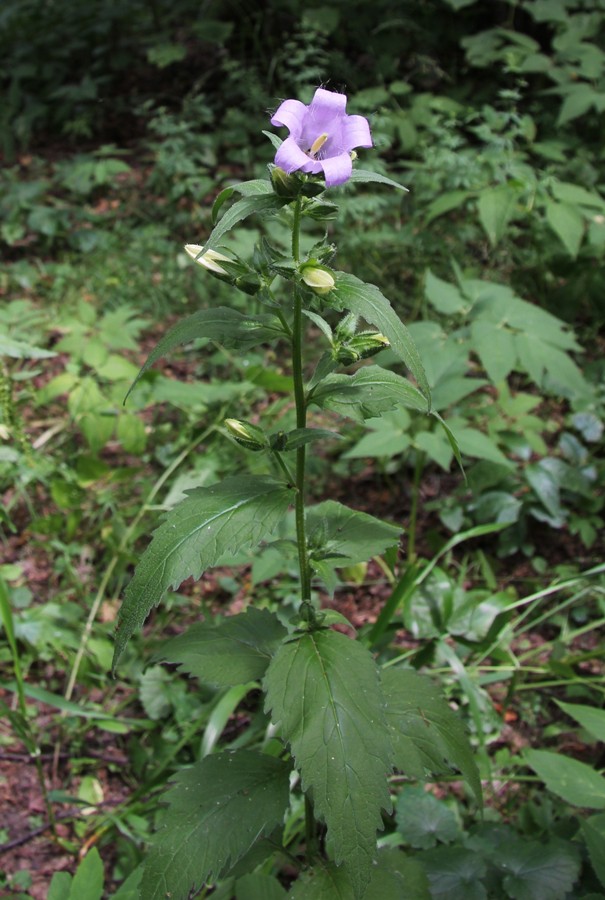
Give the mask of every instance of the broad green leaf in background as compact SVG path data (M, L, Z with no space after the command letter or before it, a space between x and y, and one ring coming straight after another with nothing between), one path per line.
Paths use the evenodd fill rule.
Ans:
M450 843L460 836L460 828L454 812L442 801L438 800L434 795L420 787L404 786L396 805L396 815L397 829L407 844L418 849L428 849L434 847L439 843Z
M205 725L201 747L201 756L204 757L214 752L230 718L234 715L236 709L250 691L259 687L258 682L252 681L244 684L237 684L229 688L218 701L213 702L212 711Z
M401 406L424 412L428 411L426 398L407 378L375 365L361 367L353 375L333 374L326 377L314 390L310 398L310 402L360 422Z
M394 765L405 774L422 780L429 774L443 773L446 765L454 766L460 771L472 790L478 802L482 801L481 784L472 749L466 736L463 724L439 692L428 679L412 671L391 667L382 672L382 685L387 704L386 709L387 722L391 731L395 756Z
M205 683L221 686L231 686L261 679L273 655L287 632L276 616L266 610L250 607L242 614L226 618L217 624L204 622L191 626L187 631L163 644L157 658L179 664L179 670L195 676Z
M598 741L605 743L605 709L600 709L581 704L569 703L556 700L557 705L568 715L573 718Z
M290 744L297 768L301 771L303 790L311 792L316 815L327 824L327 850L337 864L346 864L356 897L361 897L369 881L376 847L376 831L382 827L381 809L391 807L386 778L391 768L391 740L382 710L384 701L380 691L377 669L370 653L358 643L335 631L322 630L302 635L299 639L284 643L270 664L265 679L267 708L285 740Z
M72 882L72 876L66 872L55 872L52 877L47 897L47 900L70 900L70 894Z
M487 900L488 894L481 880L486 875L487 865L480 855L462 847L442 847L426 851L417 857L423 866L428 876L432 900Z
M213 204L211 212L212 224L215 225L217 221L219 213L224 203L232 197L234 193L238 193L243 197L247 197L255 195L272 195L274 192L270 181L266 179L254 179L229 186L220 191Z
M286 891L277 879L269 875L258 872L253 872L242 877L237 880L235 888L235 900L286 900L288 895Z
M404 362L416 381L420 390L430 405L430 390L422 362L409 332L396 313L387 299L375 285L366 283L351 274L339 272L336 274L336 284L330 295L330 306L342 310L346 309L363 318L367 322L377 327L382 334L388 339L392 350Z
M69 900L100 900L103 894L104 872L103 864L96 848L92 848L79 864L72 882L69 894Z
M219 307L215 309L200 310L180 321L167 332L150 354L137 375L128 393L132 391L140 378L157 360L167 354L176 347L197 340L212 340L228 348L237 347L243 350L275 339L283 335L283 329L277 317L271 314L248 315L229 308Z
M258 542L271 533L284 516L293 496L293 491L283 483L268 476L236 476L216 485L194 489L188 493L187 498L168 512L142 557L125 594L120 614L113 663L114 670L128 640L143 623L151 610L169 588L177 588L187 577L199 578L206 569L215 564L225 553L235 553Z
M467 312L469 307L469 302L459 291L458 287L435 276L430 269L426 272L425 285L425 295L434 308L445 315L452 315L461 314Z
M334 565L343 566L365 561L374 556L382 554L389 548L398 544L402 532L402 528L380 520L368 514L353 510L335 501L329 500L308 509L307 515L308 539L309 548L316 550L318 558L332 560Z
M417 860L406 857L401 851L394 849L381 849L377 854L370 881L363 896L365 900L430 900L428 880L422 866ZM294 884L289 895L289 900L355 900L356 896L345 865L338 866L328 863L309 870Z
M599 814L590 817L582 822L582 827L592 865L603 887L605 887L605 814Z
M130 875L111 898L111 900L140 900L140 884L143 873L142 865L139 865Z
M215 880L247 852L260 837L270 834L282 820L288 804L290 767L279 759L247 750L211 755L178 773L164 798L169 806L162 816L145 863L140 893L148 900L163 900L167 896L182 898L188 897L205 882Z
M503 880L503 885L508 896L514 900L536 900L536 898L548 898L548 900L562 900L567 897L579 875L580 869L580 860L578 852L569 842L552 840L547 843L524 840L516 840L498 849L494 855L494 861L506 874Z
M573 806L594 809L605 809L605 778L587 764L551 751L529 749L523 754L527 763L545 783L548 789Z
M517 352L513 333L506 328L504 324L484 321L480 319L474 321L471 325L471 335L472 347L478 355L484 368L493 384L497 384L505 379L517 365Z
M551 228L559 238L572 258L577 257L585 230L585 225L583 217L574 205L562 202L547 200L545 204L546 219Z
M505 234L509 223L514 216L519 194L518 190L506 184L502 184L482 191L479 197L477 205L480 221L493 247L497 245Z

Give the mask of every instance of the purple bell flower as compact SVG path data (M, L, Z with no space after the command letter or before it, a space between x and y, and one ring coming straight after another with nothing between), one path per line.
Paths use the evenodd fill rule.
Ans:
M352 171L351 151L358 147L373 147L368 121L363 116L346 114L347 95L318 88L309 107L296 99L284 100L271 119L271 125L288 127L290 133L278 149L275 158L275 164L287 173L299 171L309 174L324 174L326 187L341 185L350 178Z

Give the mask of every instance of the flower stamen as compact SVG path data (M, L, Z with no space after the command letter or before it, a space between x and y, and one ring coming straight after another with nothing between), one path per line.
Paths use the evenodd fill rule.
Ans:
M314 158L326 142L329 136L327 132L324 132L317 137L311 146L309 151L309 155Z

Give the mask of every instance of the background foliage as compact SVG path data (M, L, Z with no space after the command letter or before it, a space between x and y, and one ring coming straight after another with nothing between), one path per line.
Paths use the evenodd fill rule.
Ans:
M1 149L0 466L2 540L0 665L3 685L2 774L11 786L38 768L30 793L44 798L1 832L0 883L9 896L45 897L54 867L41 863L40 837L21 858L10 843L50 823L68 859L52 882L50 897L94 896L136 897L139 863L159 812L159 791L178 767L271 743L267 721L251 690L171 677L160 663L162 640L200 617L216 625L241 606L291 609L296 597L295 562L280 545L234 556L208 580L179 589L125 654L124 682L108 681L117 602L160 512L171 509L187 489L208 487L225 476L256 474L256 460L222 435L224 416L251 418L266 408L294 428L283 395L290 373L270 374L262 348L240 355L208 345L203 356L177 353L145 374L124 407L123 399L147 352L175 314L233 302L223 285L200 279L179 248L186 240L204 242L217 189L263 173L272 153L261 131L282 97L309 99L317 84L348 91L351 109L370 118L377 153L364 153L363 165L407 184L409 195L347 187L338 193L342 216L332 226L341 268L380 285L408 324L425 361L436 408L457 436L467 476L463 479L439 422L407 408L363 420L311 464L310 491L317 501L334 500L341 480L359 506L405 525L404 553L357 565L318 568L323 601L354 615L381 664L413 667L439 679L470 732L488 801L483 822L462 789L390 783L396 810L385 822L381 853L388 854L393 892L415 884L418 897L599 897L605 893L603 767L603 478L605 185L603 181L605 86L603 0L525 0L484 4L474 0L376 1L274 2L176 2L4 0L0 13ZM285 896L289 862L278 871L266 866L251 876L231 875L215 896ZM244 255L264 233L284 243L287 230L273 220L251 219L227 240ZM283 827L293 848L301 839L302 813L294 807ZM315 889L333 897L339 870L315 873ZM377 360L396 375L403 371L387 351ZM255 303L241 294L241 312Z

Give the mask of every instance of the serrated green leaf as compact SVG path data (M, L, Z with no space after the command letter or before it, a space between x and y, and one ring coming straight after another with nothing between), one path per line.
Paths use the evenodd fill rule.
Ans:
M545 205L546 219L551 228L559 238L569 253L574 259L577 255L583 238L585 227L584 219L575 206L561 202L548 200Z
M254 213L262 214L275 212L285 205L287 201L272 193L263 192L244 197L231 206L215 226L204 244L204 254L211 250L216 250L220 243L222 237L236 225Z
M100 900L103 894L104 872L103 865L97 849L93 847L79 864L72 882L69 895L70 900Z
M337 864L346 863L356 897L361 897L369 881L376 847L376 830L382 827L381 808L390 808L386 777L392 765L389 732L385 722L377 669L370 653L359 644L336 632L327 630L304 634L298 639L283 644L269 666L265 679L267 709L290 745L302 778L303 790L311 792L315 814L327 824L327 848Z
M6 356L16 359L43 359L52 358L58 354L35 346L20 340L11 338L7 335L0 335L0 356Z
M334 374L327 376L313 391L309 402L360 422L401 406L424 412L428 411L426 397L404 377L375 365L363 366L352 375Z
M437 774L445 772L448 766L454 766L460 771L472 790L477 800L481 805L482 795L479 774L462 722L430 681L415 672L391 667L382 672L383 693L386 699L386 718L392 733L396 767L406 774L422 780L429 773Z
M396 805L396 819L398 831L409 845L418 849L428 849L434 847L439 843L450 843L460 836L460 829L455 814L444 802L440 801L432 794L419 787L404 786Z
M275 339L283 335L283 329L277 317L272 314L249 315L224 307L213 309L200 310L179 322L166 333L151 353L138 373L126 396L127 398L143 374L159 359L166 355L176 347L199 339L212 340L227 348L236 347L243 350Z
M345 866L337 866L328 863L306 871L293 885L288 896L288 900L355 900L355 895Z
M257 872L248 874L237 880L235 888L235 896L236 900L286 900L287 896L287 892L276 878L262 873Z
M392 187L407 193L409 189L395 181L385 176L378 173L362 169L354 168L346 183L377 183Z
M535 900L542 897L552 900L562 900L567 896L579 876L580 862L578 851L569 842L553 840L545 844L536 841L516 840L498 849L493 858L497 865L507 873L503 880L503 885L508 896L514 900Z
M605 209L605 199L595 191L590 191L579 185L567 182L556 181L551 184L551 190L553 195L557 200L568 203L600 209Z
M146 900L163 900L167 896L188 898L207 881L213 881L234 864L263 836L268 835L282 820L288 804L290 767L279 759L247 750L209 755L177 775L164 797L169 807L163 814L145 863L141 891Z
M566 703L562 701L555 700L558 706L568 715L573 718L598 741L605 742L605 709L600 709L581 704L570 703Z
M199 578L206 569L215 564L225 553L235 553L258 542L271 533L282 519L293 497L293 489L268 476L249 477L243 476L228 479L218 485L198 488L188 492L187 498L168 512L142 557L126 592L120 612L113 664L114 669L130 637L144 622L149 613L169 588L177 588L187 577Z
M245 613L224 619L219 623L205 622L193 625L184 633L164 644L157 655L159 659L179 664L179 670L198 677L205 683L221 686L231 686L261 679L273 655L287 632L275 615L266 610L249 607Z
M398 543L402 532L402 528L380 520L368 514L353 510L335 501L328 500L309 509L307 513L307 531L309 548L321 554L320 558L324 560L333 560L333 565L344 566L366 561L374 556L379 555Z
M587 764L554 752L529 749L524 754L526 762L537 774L549 790L573 806L594 809L605 809L605 778Z
M378 852L372 871L371 879L363 896L365 900L430 900L428 880L421 865L417 860L406 857L401 851L394 849L383 849ZM305 872L293 886L288 900L355 900L356 896L349 877L346 865L337 866L328 863Z
M336 274L336 284L330 295L330 306L342 310L346 309L362 317L367 322L377 327L382 334L389 340L391 348L396 355L402 359L415 379L421 392L430 406L430 390L422 362L409 331L401 321L386 298L375 285L366 283L350 274L340 272Z
M485 876L487 869L485 862L479 855L462 847L444 848L426 851L417 857L427 873L429 881L432 900L487 900L488 894L480 879Z
M231 198L235 192L244 197L252 195L267 194L273 193L271 184L268 180L258 179L254 179L249 181L226 187L218 194L212 206L211 213L212 224L215 225L220 211L225 202Z
M505 184L481 191L477 205L480 221L493 247L497 245L504 235L509 223L514 215L519 194L517 190Z

